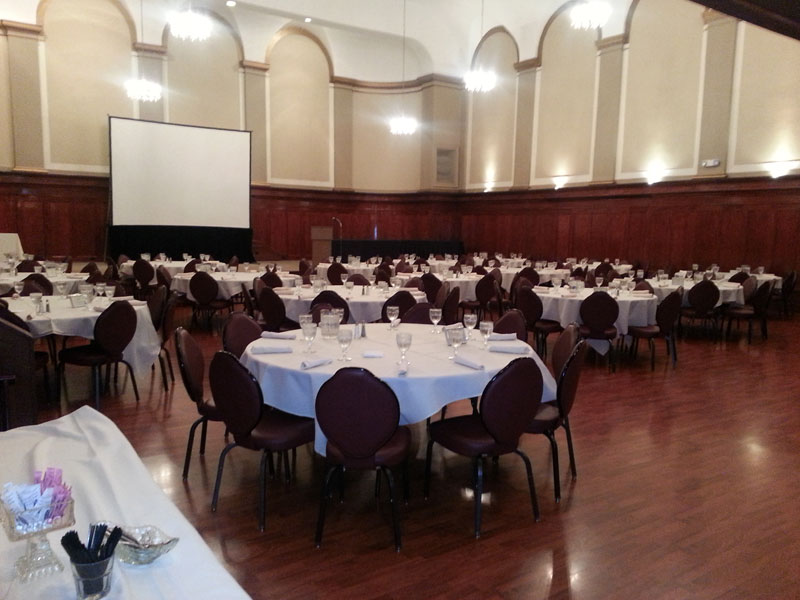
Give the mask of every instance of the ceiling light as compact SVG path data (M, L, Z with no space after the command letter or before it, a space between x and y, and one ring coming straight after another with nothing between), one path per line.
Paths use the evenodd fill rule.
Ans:
M226 6L231 8L236 6L237 3L236 0L226 0Z
M207 39L211 33L212 23L208 16L190 10L186 10L181 12L171 12L167 15L171 34L180 39L195 41L202 41Z
M162 90L161 85L143 78L138 79L129 79L125 84L126 93L129 98L133 100L147 102L155 102L160 100L162 96Z
M418 125L417 118L406 116L403 110L400 116L396 116L390 119L389 123L390 133L393 135L410 135L416 132ZM406 46L406 0L403 0L403 27L402 50L402 74L401 79L402 85L405 85L405 68ZM404 102L403 97L400 102Z
M308 17L307 16L304 20L305 23L309 23L312 22L312 18Z
M491 70L474 69L469 71L464 75L463 80L465 85L465 89L470 92L487 92L491 90L496 86L497 78L496 74ZM483 35L484 19L484 0L481 0L480 34Z
M585 0L574 5L570 12L571 24L573 28L587 30L600 28L606 25L613 9L608 3L601 0Z

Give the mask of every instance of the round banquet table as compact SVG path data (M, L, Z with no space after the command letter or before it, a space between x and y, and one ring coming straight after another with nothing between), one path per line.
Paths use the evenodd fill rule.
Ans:
M357 323L362 322L369 323L380 319L383 305L389 297L403 288L389 288L384 292L375 286L355 286L350 292L343 286L336 286L328 285L325 289L333 291L346 300L350 309L350 323ZM319 294L310 287L301 286L294 288L275 289L275 291L282 300L286 309L286 317L297 322L299 315L309 313L312 300ZM424 293L407 288L418 302L424 302L426 297ZM362 295L362 289L368 293Z
M95 298L89 307L72 308L69 299L63 296L46 296L42 298L50 304L51 312L34 315L34 306L29 297L7 298L10 310L26 321L33 337L44 337L48 335L76 336L93 340L94 325L103 308L107 307L110 301L104 298ZM114 302L125 298L133 305L137 316L137 325L133 338L123 352L123 356L137 376L146 374L157 358L161 347L161 342L153 324L146 302L135 300L131 297L113 298Z
M372 275L378 264L362 263L354 264L342 263L346 269L348 275L359 274L365 277ZM331 265L331 263L319 263L316 268L316 272L317 276L327 281L327 273L328 269Z
M252 343L242 355L241 361L259 381L266 403L286 412L313 418L316 395L323 383L342 367L363 367L387 383L397 395L401 410L400 424L418 423L434 414L447 404L461 399L479 396L490 379L512 360L521 356L528 356L534 359L542 372L544 383L541 401L548 401L556 398L556 382L537 354L526 343L516 340L489 343L489 348L498 347L518 349L526 354L495 352L485 349L478 332L473 329L473 340L459 348L459 355L484 366L480 371L447 360L448 350L443 333L434 334L430 325L401 324L391 331L387 324L367 324L365 337L354 340L348 351L351 361L338 361L341 351L336 340L324 340L319 334L313 343L314 354L304 354L305 343L299 331L296 339L260 339ZM400 374L398 365L399 353L394 339L398 330L412 333L412 343L407 355L410 364L406 374ZM327 440L317 426L314 450L324 455ZM330 363L303 370L300 365L304 360L331 359ZM288 347L291 352L263 354L257 353L260 347ZM383 353L380 358L363 358L364 352Z
M733 303L744 304L744 297L743 288L741 284L724 280L712 280L720 290L720 296L716 306L723 304ZM682 302L683 306L688 306L688 292L694 285L694 281L686 281L680 286L671 280L662 282L653 279L647 280L653 288L655 294L658 298L659 302L665 298L668 294L678 289L678 287L683 287L684 291Z
M57 283L65 283L65 294L77 293L79 284L85 282L90 273L76 273L54 274L42 273L53 285L55 293ZM31 274L23 272L16 275L5 275L0 278L0 295L5 294L12 290L13 286L16 281L21 281Z
M245 283L248 289L252 290L254 279L263 275L263 272L238 272L220 273L214 272L209 274L217 281L219 287L218 298L226 300L241 292L241 284ZM179 292L185 294L188 299L194 301L190 291L190 281L194 273L179 273L172 278L171 289ZM276 273L280 278L284 287L293 287L300 284L302 280L300 276L288 273Z

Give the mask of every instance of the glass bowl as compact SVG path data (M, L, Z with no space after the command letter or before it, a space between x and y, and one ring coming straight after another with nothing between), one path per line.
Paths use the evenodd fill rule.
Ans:
M115 552L116 556L124 563L136 565L142 565L149 564L168 552L178 543L179 538L169 536L155 526L148 525L140 526L121 526L123 533ZM109 526L109 531L113 527Z

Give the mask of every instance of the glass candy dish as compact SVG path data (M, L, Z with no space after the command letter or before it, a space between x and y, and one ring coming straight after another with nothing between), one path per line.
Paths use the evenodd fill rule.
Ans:
M35 578L63 571L63 565L53 552L47 539L46 534L52 531L70 526L75 523L73 499L19 512L13 512L6 503L0 500L0 516L9 541L13 542L27 539L27 552L16 561L16 576L23 582L27 582Z
M146 525L142 526L128 526L120 525L123 533L115 553L121 561L128 564L139 565L149 564L168 552L178 543L179 538L169 536L155 526ZM114 527L109 526L109 531Z

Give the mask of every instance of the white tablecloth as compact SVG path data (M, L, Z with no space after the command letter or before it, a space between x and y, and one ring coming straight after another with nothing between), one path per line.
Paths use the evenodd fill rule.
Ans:
M561 288L557 291L553 290L546 293L536 289L537 295L541 298L543 306L542 318L557 321L564 327L573 322L582 323L579 312L582 302L595 290L590 288L579 290L575 296L563 294L568 294L568 288ZM619 307L619 315L617 320L614 324L621 336L627 334L629 326L643 326L655 323L655 315L658 303L656 296L652 295L646 297L630 295L626 292L621 292L619 297L615 298Z
M95 321L100 314L91 307L79 308L72 308L68 298L57 296L42 298L50 303L51 312L37 315L28 321L27 317L34 314L33 304L28 297L9 299L9 309L26 321L34 337L42 337L52 334L67 336L77 336L92 340ZM145 375L158 356L161 342L154 328L148 307L143 303L134 307L137 315L137 326L133 338L123 353L125 360L130 363L136 376ZM103 307L108 300L97 297L93 302ZM139 304L139 301L129 300L134 304Z
M4 254L8 254L16 258L21 260L23 256L23 250L19 236L17 233L0 233L0 255Z
M228 273L209 273L217 282L219 286L218 299L228 299L237 294L241 293L241 284L245 283L248 289L253 290L253 280L258 277L264 274L263 272L232 272ZM189 300L195 300L190 291L190 281L194 273L179 273L172 278L171 289L185 294ZM284 287L293 287L300 284L303 279L299 276L284 272L278 273Z
M334 291L347 301L350 309L350 323L364 322L368 323L380 319L382 307L388 298L401 289L388 287L386 292L382 292L375 286L365 286L366 295L362 294L362 286L355 286L350 292L343 286L329 286L325 288ZM312 300L319 294L311 288L302 286L292 289L275 290L283 301L287 317L292 320L297 321L300 314L309 313ZM409 290L418 302L424 302L426 297L423 293Z
M359 274L365 277L367 277L373 274L374 270L378 265L374 264L363 263L351 264L343 263L343 265L347 270L347 275ZM327 273L328 269L331 265L331 263L319 263L316 268L316 272L317 276L327 281Z
M2 482L28 483L32 481L33 473L51 466L63 469L63 480L72 487L76 522L70 529L76 529L84 541L90 523L100 521L132 525L154 525L180 540L173 550L147 566L132 566L116 561L113 569L110 599L221 600L250 598L218 561L199 534L156 484L130 444L112 421L85 405L72 413L44 424L16 429L0 434L0 453L3 457ZM68 557L58 541L68 528L47 534L50 545L65 567L63 572L25 584L14 582L7 599L75 599L75 592ZM25 541L10 543L3 532L0 536L0 576L3 593L8 588L13 576L15 559L24 553Z
M459 354L484 365L485 370L474 370L447 359L448 352L443 333L434 334L430 325L401 324L398 329L390 331L387 324L373 324L366 327L368 337L355 340L347 353L354 359L348 362L335 360L341 353L336 340L323 340L319 334L313 344L314 354L302 354L305 344L299 331L296 340L257 340L246 349L241 360L260 382L266 403L290 413L313 418L315 398L320 387L339 369L345 366L356 366L366 368L389 385L397 395L401 411L401 425L419 422L434 414L447 404L461 399L479 396L490 379L509 362L522 355L491 352L485 349L477 331L473 332L474 340L459 349ZM542 401L554 400L556 396L556 382L536 353L522 341L491 342L492 345L526 348L541 369L544 379ZM406 375L398 375L399 352L395 340L397 330L412 333L412 344L407 356L411 364ZM253 354L253 345L290 346L293 353L279 354ZM303 359L334 358L332 363L304 371L299 368ZM326 441L318 427L314 450L324 455ZM363 351L383 351L383 358L362 358Z
M729 282L726 280L715 280L714 282L720 290L720 297L716 305L719 306L724 303L733 303L744 304L744 298L743 287L737 283ZM676 290L679 286L672 283L672 281L658 282L655 280L648 280L654 290L655 295L658 297L659 302L665 298L668 294ZM688 292L695 284L691 281L684 282L683 306L688 306Z
M85 282L89 275L88 273L70 273L58 275L54 274L43 273L54 286L54 293L57 293L56 285L59 283L65 283L65 294L76 293L78 290L78 285ZM31 274L29 273L19 273L15 276L6 276L0 277L0 294L5 294L11 290L15 281L21 281Z

